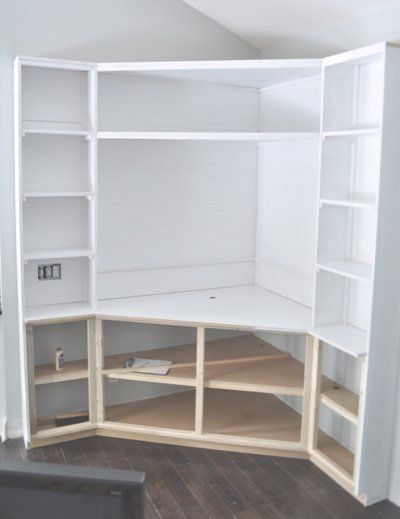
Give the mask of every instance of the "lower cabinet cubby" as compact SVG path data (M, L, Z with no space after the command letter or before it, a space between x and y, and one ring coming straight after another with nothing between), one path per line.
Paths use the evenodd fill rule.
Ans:
M195 423L195 391L163 384L156 384L144 382L119 381L107 385L106 392L107 405L105 411L105 418L107 422L136 425L152 428L164 428L168 429L194 431ZM131 399L122 403L118 403L130 396Z
M273 395L249 392L212 389L206 389L204 397L204 414L203 433L209 433L254 438L266 440L275 440L291 442L300 442L301 426L301 415L280 399Z
M37 416L37 431L39 432L55 428L62 428L69 425L88 423L89 419L88 384L88 380L73 380L75 381L62 382L55 384L38 386L36 390Z
M333 411L321 404L320 409L320 428L317 434L316 451L321 454L330 463L336 466L339 471L349 478L353 480L354 472L354 464L355 456L353 451L355 447L342 444L342 437L350 438L351 443L355 444L356 438L356 427L345 419L339 416ZM332 431L329 435L322 430L326 428L328 422L330 426L328 430Z

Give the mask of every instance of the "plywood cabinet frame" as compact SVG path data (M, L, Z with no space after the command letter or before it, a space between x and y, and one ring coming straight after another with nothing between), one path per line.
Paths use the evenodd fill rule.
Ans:
M317 443L319 431L318 426L319 407L321 399L322 363L322 342L310 334L304 336L306 341L302 398L301 424L298 442L208 432L204 431L204 403L206 387L205 376L205 326L196 326L196 374L193 388L195 392L194 417L194 427L192 431L118 422L107 420L105 416L104 383L112 370L104 371L103 318L94 317L87 320L88 364L89 410L89 422L38 431L36 423L36 411L34 369L30 370L32 374L29 391L31 396L30 411L32 418L30 448L97 434L105 436L136 439L230 450L241 452L272 454L310 459L354 495L354 480L346 475L344 471L318 450ZM27 354L31 367L34 362L33 325L29 324L27 328ZM157 376L143 374L143 382L153 382ZM271 393L270 387L265 394ZM264 391L255 389L255 393ZM170 384L175 385L173 378ZM56 320L61 324L63 320ZM244 384L244 391L248 390Z

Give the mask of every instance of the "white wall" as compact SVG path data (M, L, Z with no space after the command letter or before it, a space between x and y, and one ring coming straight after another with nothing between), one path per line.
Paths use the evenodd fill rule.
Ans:
M278 39L279 44L274 43L273 37L269 46L262 49L262 56L267 58L271 57L288 58L312 58L325 57L340 52L353 49L383 41L387 41L400 44L400 2L394 0L393 5L341 23L336 23L329 28L325 27L321 28L316 23L313 30L308 32L308 38L298 38L294 39L286 36Z
M9 433L19 434L21 427L21 403L17 330L17 305L15 257L13 160L13 101L12 66L15 55L38 56L82 60L111 61L205 59L242 59L258 57L259 52L236 36L179 0L71 0L64 2L48 0L0 0L0 89L2 96L0 107L0 141L2 145L0 156L0 220L2 232L2 252L4 311L4 327L8 424Z

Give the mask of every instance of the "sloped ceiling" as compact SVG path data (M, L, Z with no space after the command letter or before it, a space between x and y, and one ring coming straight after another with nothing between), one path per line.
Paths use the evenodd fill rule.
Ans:
M227 28L263 52L264 55L274 55L274 49L290 49L290 55L298 55L321 57L332 51L345 50L350 44L353 24L364 18L396 5L400 6L400 0L183 0L188 4ZM360 31L365 34L365 27ZM396 26L400 25L398 17Z

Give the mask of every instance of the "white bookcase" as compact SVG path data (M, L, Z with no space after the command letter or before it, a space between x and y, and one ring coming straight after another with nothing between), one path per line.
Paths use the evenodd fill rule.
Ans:
M96 434L310 459L366 505L387 498L399 347L398 313L399 309L400 220L398 208L400 148L396 140L400 132L400 49L386 43L319 60L282 60L134 63L86 63L22 57L15 62L15 99L18 274L25 442L33 447ZM167 376L123 367L132 356L172 361ZM54 370L54 353L61 344L67 362L63 371Z

